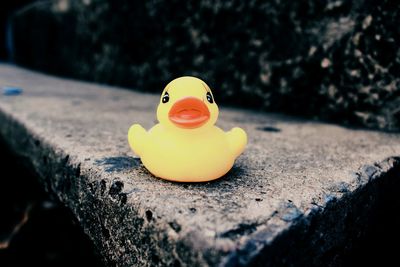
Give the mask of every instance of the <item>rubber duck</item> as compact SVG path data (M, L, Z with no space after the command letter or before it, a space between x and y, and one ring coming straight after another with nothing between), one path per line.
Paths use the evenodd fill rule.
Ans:
M218 179L227 173L232 167L236 158L243 152L247 142L247 135L243 129L236 127L227 132L215 126L219 114L219 110L210 89L206 83L196 77L186 76L171 81L163 90L157 110L157 118L159 122L148 131L138 124L132 125L128 132L128 141L133 152L139 156L144 166L155 176L166 180L180 182L204 182Z

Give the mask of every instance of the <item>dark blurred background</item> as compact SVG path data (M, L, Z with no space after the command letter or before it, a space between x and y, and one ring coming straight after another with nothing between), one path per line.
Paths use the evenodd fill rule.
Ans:
M8 148L5 142L0 137L0 257L0 266L4 267L35 266L47 267L54 266L62 267L81 266L103 266L92 243L80 227L69 210L54 197L45 192L39 183L39 179L30 166L24 165L27 160L16 156Z
M400 36L400 6L398 0L330 0L324 1L308 0L288 1L268 0L184 1L172 0L168 1L55 0L51 1L8 1L17 4L1 11L7 14L18 6L30 2L29 6L18 10L11 18L11 33L8 42L12 44L13 58L16 63L32 68L60 75L104 83L120 85L137 90L160 92L169 80L184 75L195 75L207 81L214 90L219 103L246 107L259 110L281 112L348 125L395 131L400 130L400 50L399 46Z
M14 0L12 1L3 1L0 5L0 61L5 61L11 59L10 51L11 41L12 43L11 37L11 33L10 22L11 18L15 11L22 7L34 1L30 0Z

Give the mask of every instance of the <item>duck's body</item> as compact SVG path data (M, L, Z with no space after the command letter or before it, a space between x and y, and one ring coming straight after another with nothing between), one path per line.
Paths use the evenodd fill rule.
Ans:
M132 139L130 142L134 151L139 155L143 163L152 174L158 177L168 180L184 182L198 182L214 180L226 174L232 167L236 158L244 149L245 143L235 143L234 139L246 139L242 138L245 134L243 130L236 128L233 131L226 133L218 127L213 126L205 132L194 132L189 135L185 132L177 133L175 131L171 132L160 124L157 124L147 132L138 125L132 126L130 135ZM135 147L135 144L141 144Z
M199 98L198 100L193 97L184 97L175 102L184 102L168 106L161 103L158 109L158 116L160 123L156 125L147 131L137 123L130 128L128 135L128 140L131 147L135 153L139 155L144 165L150 172L156 176L167 180L183 182L202 182L216 179L227 173L232 167L236 158L242 153L247 142L247 137L245 132L239 128L233 128L230 132L225 132L219 128L213 125L216 119L218 113L218 109L213 101L208 103L209 107L201 103L204 99ZM169 117L164 116L164 108L169 111ZM204 113L206 116L208 111L210 113L206 119L202 119ZM191 77L182 77L185 79L191 78L198 82L198 79ZM178 110L171 115L171 110ZM197 110L204 110L203 114ZM180 105L185 107L176 108ZM174 91L170 87L169 91Z

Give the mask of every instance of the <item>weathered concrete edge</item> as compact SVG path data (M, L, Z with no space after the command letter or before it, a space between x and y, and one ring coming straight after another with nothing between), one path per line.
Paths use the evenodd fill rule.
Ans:
M271 225L264 230L254 232L248 242L243 245L239 250L227 256L219 266L278 266L295 263L299 266L321 266L335 264L344 264L340 262L342 255L352 249L353 241L366 234L368 226L368 220L374 209L378 208L377 199L388 190L387 184L392 183L398 188L400 184L400 156L392 156L379 162L361 167L354 175L354 185L342 184L332 187L329 194L325 195L326 203L322 206L317 205L306 214L295 216L288 226L276 235L273 230L273 218L271 218ZM277 217L285 211L279 210L273 216ZM290 212L291 207L285 210Z
M94 243L107 266L154 266L165 265L202 266L215 265L223 255L214 255L211 264L202 252L206 244L197 244L197 251L192 248L193 243L202 238L196 235L187 237L171 239L166 231L162 233L155 223L151 223L144 213L139 211L140 207L134 207L126 204L126 194L118 192L113 192L113 181L102 179L97 173L82 173L81 164L72 158L55 144L49 144L39 134L35 133L20 121L0 108L0 135L19 158L36 173L45 190L52 195L68 208L80 223L84 231Z
M54 195L72 211L103 256L107 264L123 266L137 264L144 266L162 263L170 265L179 264L194 266L218 265L225 266L242 266L260 263L269 264L283 263L282 259L306 260L305 255L310 255L315 263L321 263L321 257L334 246L345 243L351 236L344 223L337 219L345 220L344 213L350 213L361 199L364 205L372 206L370 194L365 195L365 191L376 191L376 181L383 177L390 171L400 171L400 158L392 157L375 164L365 166L355 173L354 184L332 189L324 206L317 206L307 214L294 217L285 230L279 233L273 230L274 217L278 218L283 212L277 212L268 222L268 227L262 227L251 234L248 243L227 255L215 250L210 260L203 251L194 251L190 244L198 237L187 240L176 240L171 242L166 233L160 235L155 226L146 222L147 218L134 207L125 205L126 197L123 193L111 194L113 183L93 174L82 173L80 163L73 159L54 144L49 144L41 137L9 114L0 109L0 134L17 154L23 157L33 166L46 190ZM321 241L320 233L324 233L330 244L317 250L311 245ZM290 247L298 249L299 244L303 245L306 237L307 250L302 253L290 251ZM364 212L355 219L361 223L370 210L363 205ZM153 250L164 258L152 258ZM339 232L344 233L344 237L332 236ZM328 228L323 225L332 225L333 221L337 226ZM119 220L120 224L106 223ZM362 223L357 231L362 234ZM93 209L100 210L93 214ZM117 230L113 225L120 225Z

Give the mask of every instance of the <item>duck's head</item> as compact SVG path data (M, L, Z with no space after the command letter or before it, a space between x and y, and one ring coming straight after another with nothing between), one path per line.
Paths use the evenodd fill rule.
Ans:
M187 129L205 129L214 125L217 120L219 111L211 91L205 82L195 77L186 76L175 79L168 84L163 91L157 111L157 117L159 122L166 127L170 128Z

